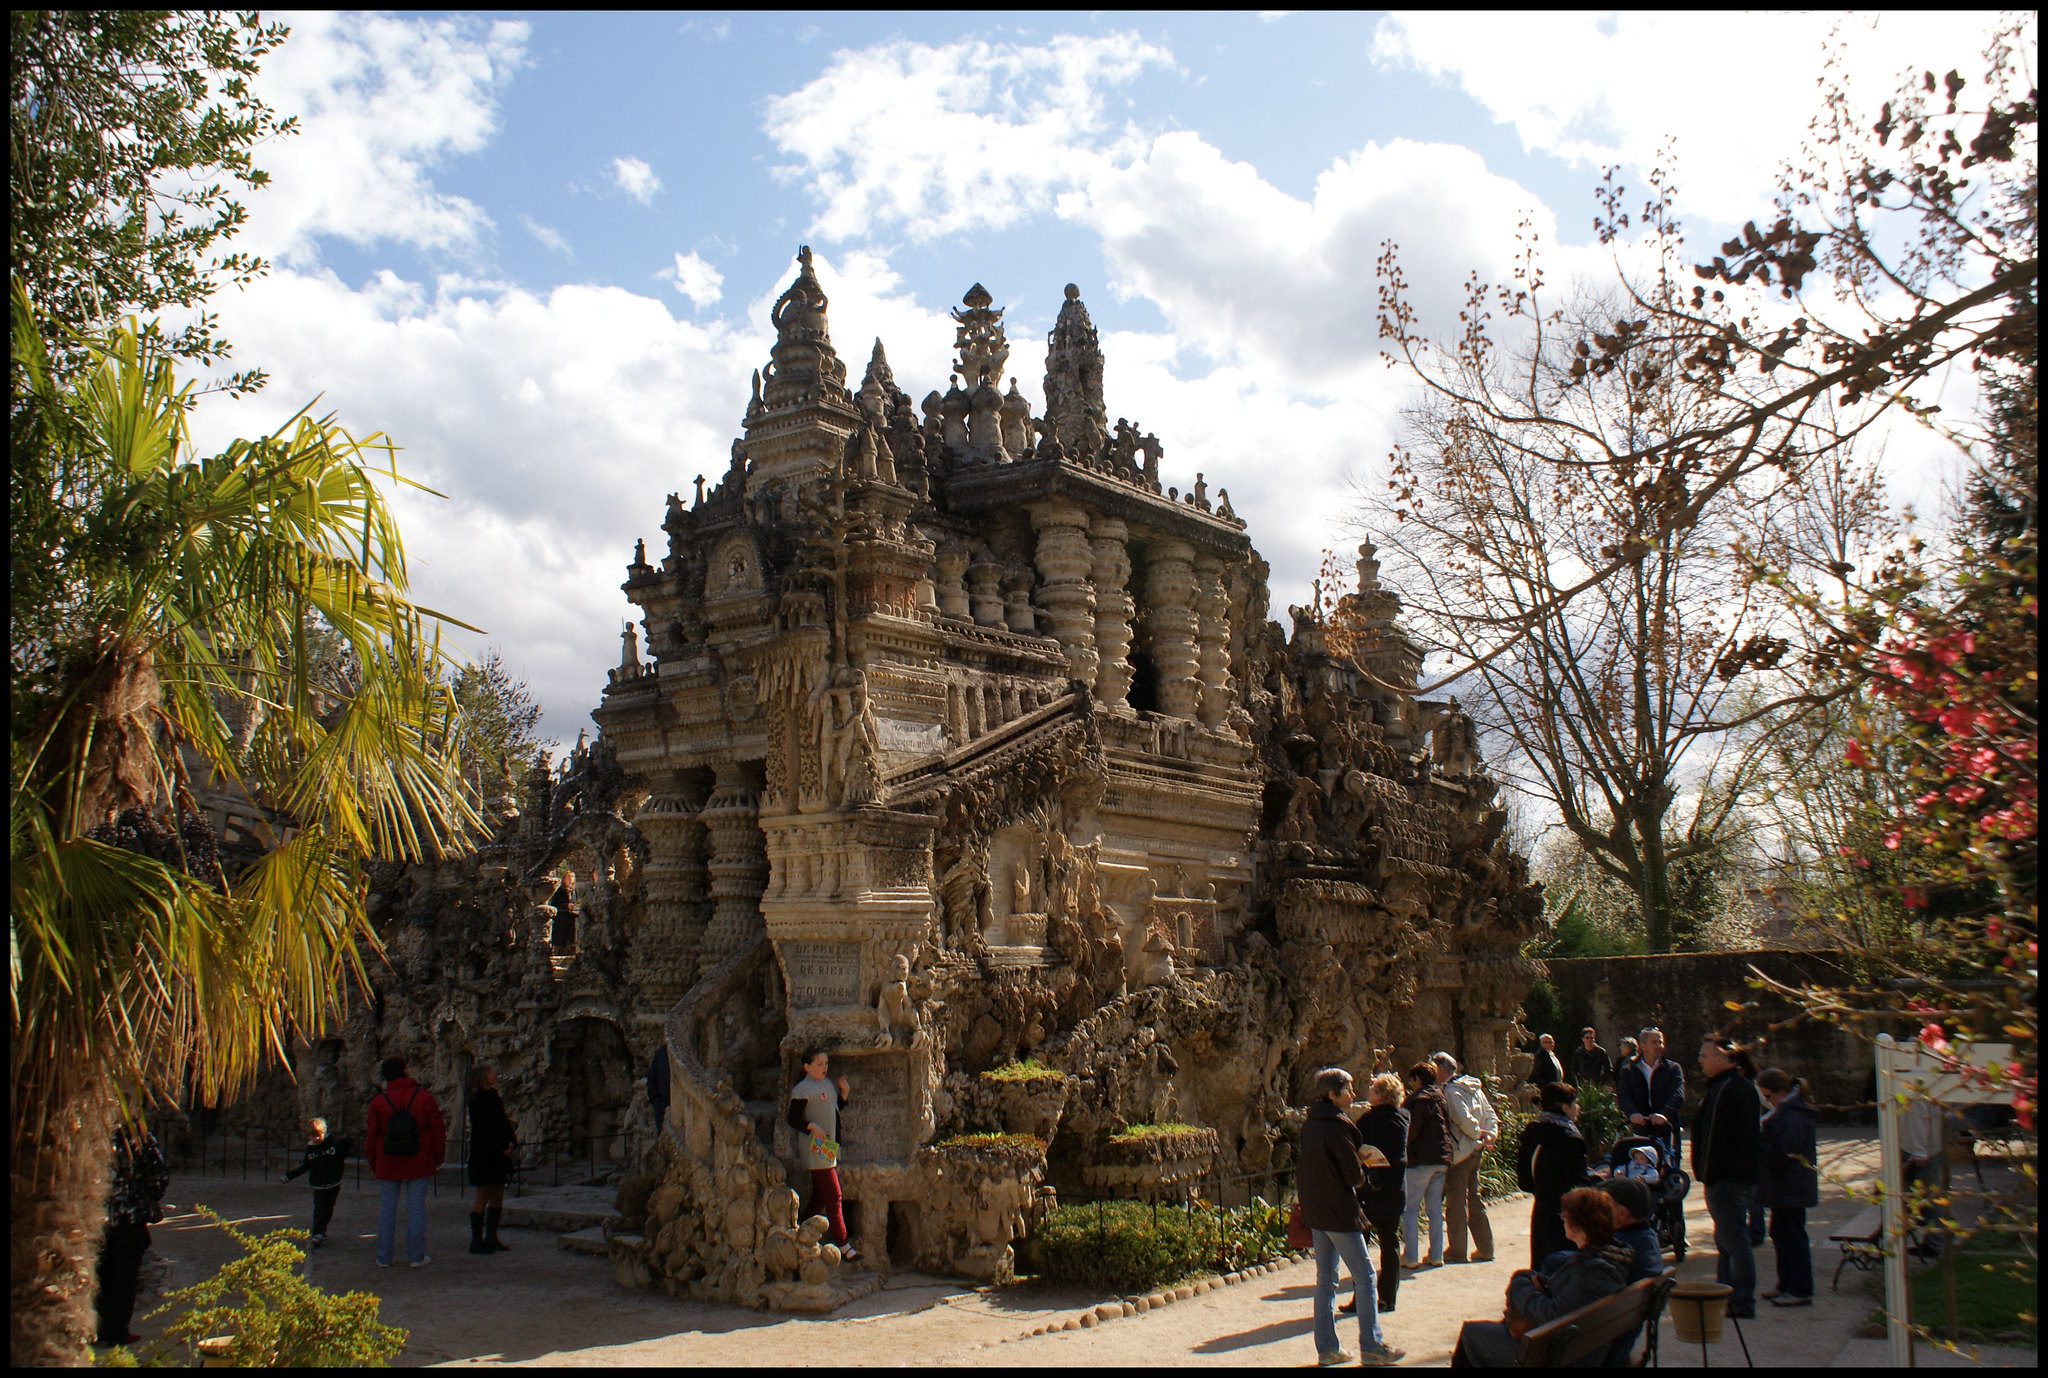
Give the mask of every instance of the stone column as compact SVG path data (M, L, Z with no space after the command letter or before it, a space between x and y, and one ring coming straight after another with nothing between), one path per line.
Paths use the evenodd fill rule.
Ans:
M1146 620L1152 658L1158 674L1157 700L1161 711L1175 717L1194 718L1201 698L1200 659L1197 647L1197 617L1192 605L1195 588L1192 547L1183 541L1159 540L1150 549L1144 592Z
M1222 561L1204 556L1195 562L1196 608L1199 618L1199 677L1202 687L1199 715L1202 723L1211 728L1222 727L1235 704L1228 664L1228 595L1224 584Z
M1004 589L1005 621L1009 631L1030 635L1037 634L1037 615L1030 599L1034 575L1020 560L1013 557L1002 576L1002 585Z
M765 840L759 824L759 789L755 766L740 762L720 762L716 767L716 786L700 817L710 834L711 854L709 865L714 911L701 943L700 975L740 949L761 926L759 905L768 874Z
M976 558L966 571L973 620L981 626L1004 627L1004 603L1000 585L1002 566L985 554Z
M1097 516L1091 526L1092 577L1095 590L1094 640L1099 659L1094 688L1097 698L1108 707L1125 706L1132 675L1128 655L1131 639L1132 602L1126 587L1130 572L1126 524L1117 518Z
M956 547L941 547L936 558L939 575L937 592L940 614L949 617L965 619L971 617L971 603L962 579L970 561L967 552Z
M684 993L694 978L703 925L701 908L706 894L703 858L704 827L682 794L663 792L652 795L633 820L648 842L648 856L642 880L646 919L633 951L633 966L648 1012L662 1016Z
M1047 632L1058 640L1067 657L1070 677L1093 689L1097 680L1098 660L1095 632L1096 593L1090 583L1094 560L1088 536L1089 516L1085 509L1071 503L1047 503L1032 507L1031 516L1037 535L1035 559L1040 578L1036 604L1044 611Z

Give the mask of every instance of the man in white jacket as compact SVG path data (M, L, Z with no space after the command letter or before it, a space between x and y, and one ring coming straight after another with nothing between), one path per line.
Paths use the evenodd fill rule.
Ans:
M1491 1261L1495 1250L1490 1224L1484 1208L1478 1175L1483 1150L1496 1143L1498 1118L1478 1078L1463 1074L1454 1056L1440 1051L1431 1058L1444 1097L1453 1140L1453 1160L1444 1183L1448 1233L1445 1260L1450 1263ZM1467 1256L1468 1229L1474 1252Z

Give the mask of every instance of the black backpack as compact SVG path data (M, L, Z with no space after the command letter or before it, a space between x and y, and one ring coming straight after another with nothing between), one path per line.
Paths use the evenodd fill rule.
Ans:
M416 1087L405 1108L400 1108L388 1097L388 1092L382 1093L393 1111L382 1130L382 1154L388 1157L411 1157L420 1151L419 1125L410 1111L418 1093Z

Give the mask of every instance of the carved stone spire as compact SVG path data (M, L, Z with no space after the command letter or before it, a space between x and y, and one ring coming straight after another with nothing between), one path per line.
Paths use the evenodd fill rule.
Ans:
M887 359L882 340L877 336L864 377L861 391L865 393L871 384L877 386L887 393L894 391L895 383L892 371Z
M811 250L805 245L798 252L799 270L797 278L777 301L770 314L778 339L771 351L771 363L764 379L763 398L769 408L789 405L821 393L835 396L844 390L846 369L830 342L827 315L828 299L813 269Z
M1076 284L1066 285L1065 300L1050 334L1044 388L1048 419L1054 423L1056 434L1071 455L1090 458L1099 451L1108 429L1103 393L1103 359L1097 335Z
M957 325L956 346L959 352L956 366L971 392L979 383L999 383L1010 352L1002 324L1003 308L993 308L991 294L977 281L963 297L963 308L955 308L951 314Z

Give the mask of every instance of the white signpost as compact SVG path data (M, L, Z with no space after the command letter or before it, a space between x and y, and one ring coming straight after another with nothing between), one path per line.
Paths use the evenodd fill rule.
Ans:
M1915 1100L1928 1100L1941 1107L1944 1126L1949 1109L1966 1105L2009 1101L2010 1088L1967 1084L1959 1069L2001 1067L2013 1060L2011 1044L1955 1043L1944 1054L1925 1049L1917 1039L1901 1044L1885 1033L1876 1039L1876 1073L1881 1153L1881 1184L1883 1205L1885 1301L1891 1364L1895 1367L1915 1367L1905 1242L1908 1228L1901 1148L1901 1118Z

